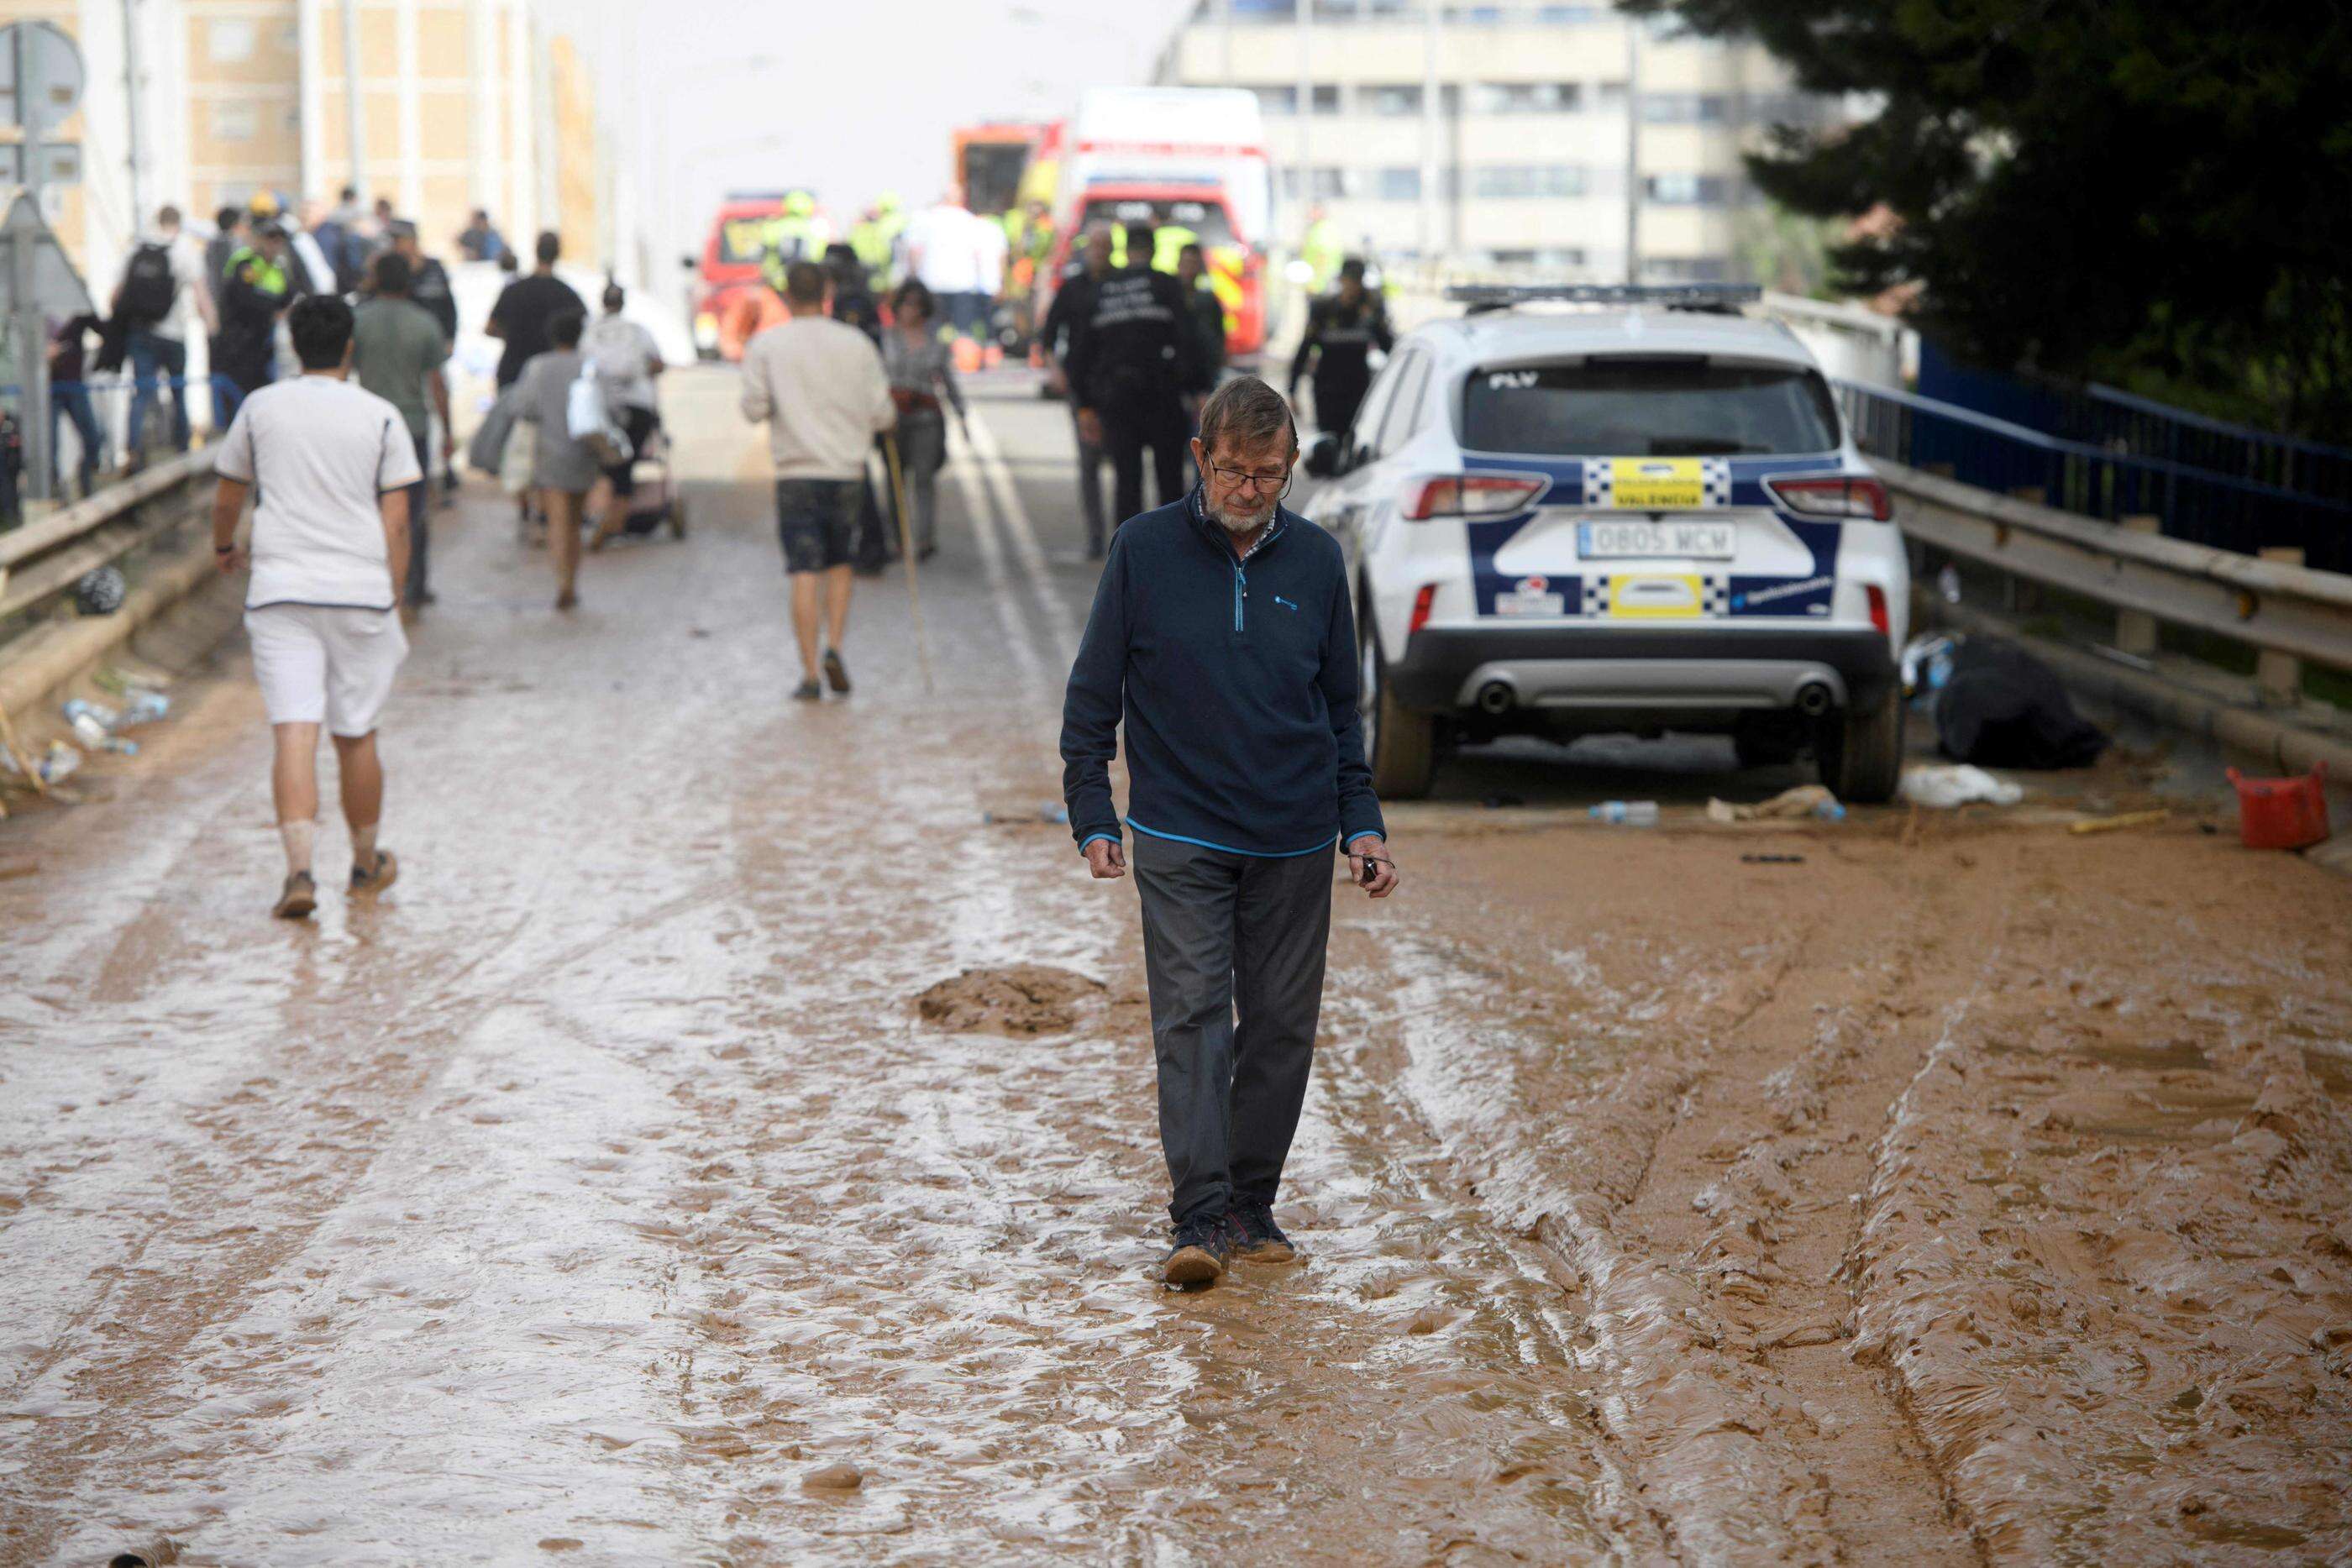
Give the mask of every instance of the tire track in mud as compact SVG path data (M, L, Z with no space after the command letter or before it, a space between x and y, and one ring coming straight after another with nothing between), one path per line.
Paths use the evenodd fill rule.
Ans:
M2352 1228L2342 1221L2341 1194L2352 1184L2352 994L2339 963L2352 898L2322 876L2299 883L2306 902L2280 904L2263 878L2204 878L2192 903L2076 852L2056 865L2013 857L2014 902L1979 998L1955 1013L1881 1138L1853 1257L1861 1352L1884 1367L1991 1556L2034 1562L2234 1561L2276 1552L2332 1561L2352 1549ZM2214 855L2211 844L2189 838L2167 847L2173 856Z
M1931 1560L1971 1561L1977 1554L1891 1389L1844 1358L1853 1316L1845 1260L1871 1144L1927 1041L1897 1046L1902 1015L1916 1015L1922 977L1904 956L1933 922L1926 883L1906 878L1903 919L1857 936L1827 913L1794 909L1727 973L1694 949L1613 956L1592 944L1541 960L1550 934L1505 919L1482 897L1479 951L1440 933L1461 923L1423 908L1412 939L1381 957L1409 986L1415 1092L1490 1203L1556 1249L1591 1296L1595 1355L1610 1375L1602 1404L1627 1469L1679 1555L1870 1558L1895 1550Z

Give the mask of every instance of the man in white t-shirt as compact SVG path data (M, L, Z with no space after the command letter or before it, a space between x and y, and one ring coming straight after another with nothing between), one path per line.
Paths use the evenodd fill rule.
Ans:
M1000 217L973 214L970 226L976 256L976 287L969 307L971 334L984 342L991 337L990 321L994 304L1003 294L1004 277L1009 258L1010 240Z
M287 322L302 374L257 390L243 402L218 452L212 534L223 572L238 570L249 553L236 544L236 528L249 492L257 490L245 622L276 747L271 787L289 870L274 915L307 918L317 904L310 862L319 806L315 751L322 723L333 737L341 763L341 805L352 839L352 893L373 896L397 877L396 859L375 844L384 781L374 739L378 717L408 646L396 612L408 556L408 486L421 479L415 445L402 414L388 402L349 382L354 315L343 299L331 295L305 298L289 310Z
M982 244L976 231L980 222L952 192L915 218L905 235L910 269L941 303L955 331L967 333L973 319L972 301L982 294L983 264Z

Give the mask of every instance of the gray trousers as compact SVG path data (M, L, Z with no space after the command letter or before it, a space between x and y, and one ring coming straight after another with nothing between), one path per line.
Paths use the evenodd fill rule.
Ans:
M1331 902L1332 858L1324 852L1278 859L1243 855L1136 833L1131 858L1141 903L1147 976L1157 1063L1160 1126L1172 1188L1170 1214L1178 1224L1244 1203L1274 1203L1308 1082L1324 977Z
M909 513L909 531L916 549L926 552L936 547L937 481L946 456L945 417L933 412L901 417L898 434L902 484L906 492Z

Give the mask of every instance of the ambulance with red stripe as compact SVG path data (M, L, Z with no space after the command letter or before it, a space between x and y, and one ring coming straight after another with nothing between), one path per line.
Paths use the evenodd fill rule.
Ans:
M1248 363L1264 349L1266 331L1265 275L1272 223L1272 180L1260 106L1255 94L1241 89L1123 88L1088 90L1068 134L1055 192L1057 242L1052 275L1056 283L1092 225L1106 225L1118 235L1114 256L1121 265L1143 260L1172 272L1176 253L1188 241L1202 246L1210 283L1224 309L1229 360ZM1147 259L1125 255L1125 234L1148 223L1160 232L1157 254Z

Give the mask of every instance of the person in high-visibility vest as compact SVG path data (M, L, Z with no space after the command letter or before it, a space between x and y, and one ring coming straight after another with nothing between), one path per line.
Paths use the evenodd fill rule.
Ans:
M1299 256L1310 269L1308 287L1313 294L1322 295L1331 287L1343 260L1344 247L1336 226L1328 217L1325 208L1318 204L1310 209L1310 221L1302 237Z
M869 206L849 231L848 243L865 274L868 290L878 295L887 287L892 266L892 237L883 223L880 207Z
M887 258L885 267L886 282L893 287L900 280L905 269L902 241L908 222L900 197L894 191L884 191L877 199L876 206L883 252Z
M227 377L241 399L272 381L277 321L290 302L294 292L286 234L275 221L257 224L252 242L231 252L221 282L221 333L214 373Z
M813 197L807 192L795 190L786 196L783 213L766 224L766 253L761 265L772 287L781 293L784 287L784 271L795 260L820 261L832 237L830 225L816 211Z

